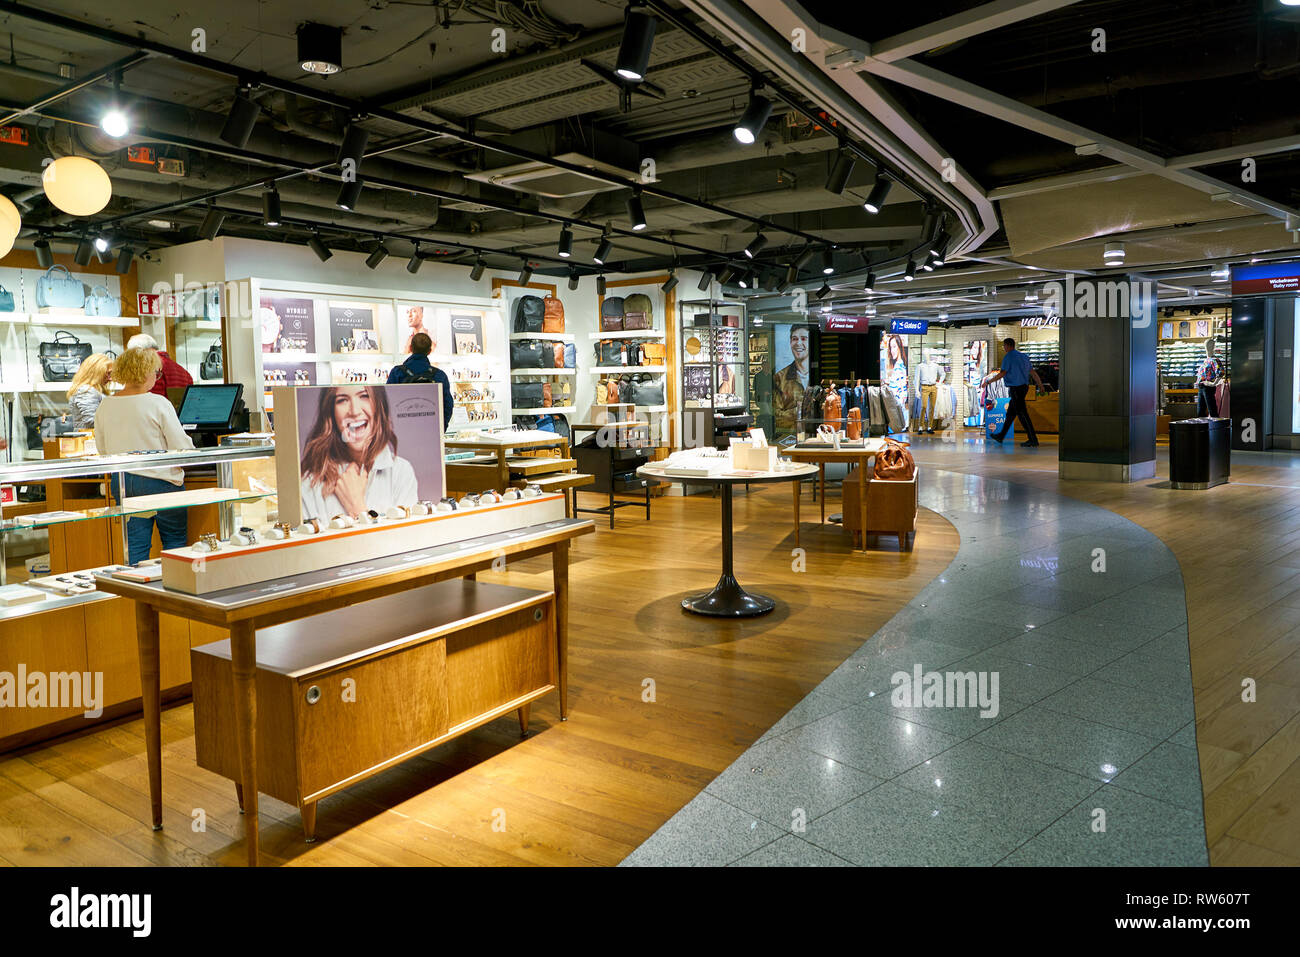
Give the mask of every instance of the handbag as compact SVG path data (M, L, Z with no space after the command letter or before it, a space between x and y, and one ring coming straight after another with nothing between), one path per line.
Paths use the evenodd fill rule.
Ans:
M542 343L537 341L519 341L510 343L511 367L521 369L536 369L545 368L550 364L546 361L548 357Z
M91 343L81 342L77 337L66 331L58 330L55 334L53 342L39 342L38 356L42 369L43 377L46 382L66 382L72 380L81 362L93 353Z
M846 434L848 439L855 440L862 438L862 420L860 407L853 407L848 410L847 417Z
M553 405L552 383L545 381L542 385L542 399L541 406L549 408Z
M641 356L641 364L654 366L666 364L666 345L662 343L652 343L648 342L641 344L640 348Z
M596 405L603 405L607 404L608 398L608 388L605 380L600 380L596 386Z
M874 462L873 480L890 480L909 481L916 476L916 464L906 444L886 437L884 447L876 454Z
M628 366L638 366L642 364L640 346L635 342L628 342L626 345L626 352L625 361Z
M39 432L41 440L50 439L77 431L75 425L64 416L39 416Z
M555 296L547 296L543 301L543 308L542 331L548 333L565 333L565 319L563 303Z
M85 315L111 318L120 317L121 313L121 304L119 299L111 295L105 285L98 285L92 288L84 303Z
M516 301L513 322L513 331L517 333L531 333L543 331L544 324L545 308L543 300L536 296L527 295L521 297Z
M826 390L822 405L822 419L827 422L838 423L841 418L841 401L838 393L834 390Z
M606 297L601 303L600 331L623 331L624 304L625 300L621 297Z
M0 312L11 312L15 311L15 302L13 294L0 285Z
M612 340L600 340L596 347L598 365L625 365L625 350L622 343Z
M616 379L608 379L606 382L607 398L606 403L612 405L620 403L620 382Z
M660 383L656 383L649 381L637 381L632 388L632 394L627 401L631 402L639 406L661 406L665 404L664 385Z
M564 350L563 368L576 369L576 345L572 343L565 343Z
M83 308L85 301L85 290L81 281L72 277L67 267L60 265L53 265L37 280L36 293L38 307L75 308Z
M514 394L514 406L521 408L534 408L543 407L543 400L545 396L542 383L536 382L517 382L513 384Z
M556 342L552 344L552 353L553 367L557 369L561 369L565 368L564 362L565 358L565 344L561 342Z
M205 380L218 380L224 377L222 344L216 341L210 346L201 363L200 370L200 379Z

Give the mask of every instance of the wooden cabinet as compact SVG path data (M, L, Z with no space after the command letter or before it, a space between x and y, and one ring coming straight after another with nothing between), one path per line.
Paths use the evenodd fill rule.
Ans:
M0 683L0 740L54 722L83 715L93 694L80 687L88 670L82 607L72 606L51 611L39 617L41 627L33 627L33 616L22 616L0 621ZM33 707L33 694L37 685L25 680L36 675L45 688L43 703ZM60 701L70 700L72 675L76 676L76 699L71 706L57 707Z

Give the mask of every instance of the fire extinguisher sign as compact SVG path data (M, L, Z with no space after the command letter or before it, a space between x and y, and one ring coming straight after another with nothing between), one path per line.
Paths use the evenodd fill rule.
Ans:
M137 314L141 317L158 317L162 316L161 297L159 294L142 294L137 294Z

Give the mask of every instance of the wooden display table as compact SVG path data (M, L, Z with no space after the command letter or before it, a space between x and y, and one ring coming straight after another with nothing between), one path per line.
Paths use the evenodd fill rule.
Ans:
M861 446L843 446L838 451L829 445L808 443L796 446L782 453L793 461L816 464L818 468L821 511L821 523L825 525L825 465L829 463L847 464L851 470L857 466L860 488L860 527L866 526L866 485L868 481L868 470L874 463L874 457L885 445L884 439L868 437ZM794 519L796 548L799 544L800 506L800 483L794 486ZM862 542L865 551L865 535Z
M149 787L154 830L162 828L161 729L159 655L159 613L229 629L234 726L245 815L248 863L258 864L258 765L256 739L256 631L453 578L471 577L501 560L517 560L550 553L552 557L560 719L567 720L568 549L573 538L595 531L591 520L562 519L451 544L427 548L360 563L327 568L276 581L199 596L165 590L160 583L140 584L98 575L95 580L100 591L134 599L143 701Z
M594 477L575 472L576 462L570 456L569 441L557 434L554 438L525 438L501 441L446 439L443 446L450 450L472 451L480 453L473 459L445 463L447 492L477 493L490 489L501 491L513 486L520 487L529 484L539 484L545 491L565 491L567 514L574 514L567 490L591 484ZM557 456L545 458L517 454L546 449L558 449Z

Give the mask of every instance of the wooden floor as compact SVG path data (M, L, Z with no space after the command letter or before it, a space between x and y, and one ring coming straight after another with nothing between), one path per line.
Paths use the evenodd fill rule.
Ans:
M1085 500L1122 515L1159 536L1179 560L1187 594L1190 651L1207 835L1211 865L1300 865L1300 455L1234 456L1231 484L1206 491L1179 491L1168 488L1167 451L1160 449L1157 479L1129 484L1062 482L1057 478L1056 448L1048 442L1034 451L1008 447L988 454L926 438L913 445L920 462L1034 485ZM1242 701L1244 679L1254 679L1257 690L1255 703Z
M560 724L553 696L534 705L531 737L521 742L513 715L320 802L317 844L303 843L297 811L265 796L261 799L263 861L273 865L613 865L672 816L951 561L958 545L956 531L940 517L922 511L914 552L899 554L895 540L883 537L871 555L851 554L838 527L803 525L804 569L793 552L790 491L785 485L736 495L736 574L744 586L780 599L774 614L741 623L709 620L682 613L679 599L711 588L720 570L718 501L706 495L655 499L650 524L623 510L613 533L598 520L596 534L576 542L571 573L570 720ZM150 830L142 723L139 719L0 758L0 865L242 865L242 826L232 784L195 766L192 706L183 703L164 712L164 831ZM534 561L483 579L549 589L549 563ZM803 518L817 515L805 492Z

